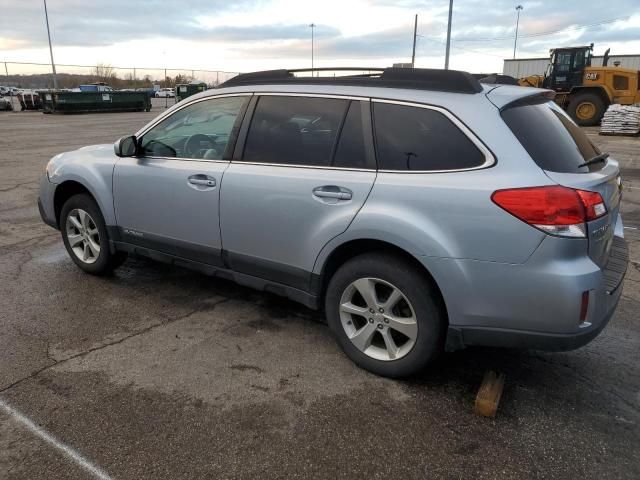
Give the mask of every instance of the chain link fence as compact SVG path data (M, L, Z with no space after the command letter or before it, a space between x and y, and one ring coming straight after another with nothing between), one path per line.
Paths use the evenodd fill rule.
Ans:
M117 89L149 88L156 84L162 88L175 86L180 83L188 83L194 80L203 81L210 87L214 87L238 74L238 72L232 72L212 70L138 67L119 67L106 64L90 65L78 65L56 64L56 76L58 88L74 88L81 84L103 82ZM0 67L5 71L0 73L0 85L25 89L48 89L53 88L53 77L51 64L16 62L1 62Z

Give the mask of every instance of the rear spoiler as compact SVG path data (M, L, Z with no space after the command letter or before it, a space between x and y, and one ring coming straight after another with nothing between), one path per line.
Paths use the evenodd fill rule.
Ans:
M516 103L527 102L538 98L542 100L553 100L556 94L551 90L527 87L523 87L507 85L498 85L486 93L488 100L501 110L508 106L512 106Z

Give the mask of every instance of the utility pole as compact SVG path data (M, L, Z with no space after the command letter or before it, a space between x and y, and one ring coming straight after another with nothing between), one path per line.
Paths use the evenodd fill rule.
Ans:
M309 26L311 29L311 62L312 76L314 76L314 28L317 26L313 23L309 24Z
M164 93L165 97L165 109L168 108L168 94L166 90L165 91ZM165 87L163 88L168 88L167 85L167 70L165 67L164 74L165 79L164 83Z
M57 89L57 81L56 70L53 56L51 38L49 24L47 7L46 0L42 0L44 1L44 6L46 23L48 38L50 53L52 69L53 77L53 81L54 89Z
M519 23L520 11L524 9L522 5L517 5L515 8L517 12L517 18L515 35L514 46L513 54L513 58L514 60L516 56L516 52L518 33Z
M413 42L412 60L411 63L412 68L415 68L415 56L416 48L417 32L418 14L416 14L415 17L414 27Z
M449 4L448 22L447 33L446 47L445 58L445 70L448 70L449 66L450 48L451 35L452 17L453 0L449 0Z

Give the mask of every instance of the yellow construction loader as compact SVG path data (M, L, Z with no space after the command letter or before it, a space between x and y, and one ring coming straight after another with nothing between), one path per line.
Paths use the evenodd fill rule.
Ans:
M605 52L602 67L591 66L593 44L588 46L551 49L550 62L544 75L534 75L517 80L519 85L551 89L556 92L555 100L579 125L586 126L598 125L610 103L628 105L640 102L640 71L620 67L618 61L614 67L608 66L609 50Z

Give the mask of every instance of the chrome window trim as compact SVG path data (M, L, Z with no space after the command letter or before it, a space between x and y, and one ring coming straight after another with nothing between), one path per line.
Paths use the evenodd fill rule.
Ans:
M259 96L278 96L297 97L320 98L336 99L349 100L355 100L360 101L364 100L368 101L372 100L370 96L359 96L347 95L333 94L311 93L287 92L281 92L265 91L267 92L253 91L254 95Z
M398 100L361 96L333 94L294 92L258 91L251 92L240 92L212 95L196 99L171 112L170 116L188 106L201 102L219 98L243 96L283 96L321 98L329 98L360 101L368 101L374 103L385 103L433 110L442 114L455 124L485 156L485 162L479 166L460 169L430 170L402 170L380 169L361 169L341 167L284 164L278 163L248 162L237 160L196 159L181 157L140 157L154 159L198 161L203 162L226 163L297 168L338 170L367 172L374 171L383 173L420 174L452 173L479 170L491 167L497 163L494 155L469 128L454 115L446 109L442 107L421 103ZM142 136L170 115L164 115L150 125L136 133L136 137Z
M300 165L294 164L269 163L261 162L250 162L234 160L230 161L235 165L249 165L260 166L281 167L298 168L320 170L333 170L346 171L369 172L376 172L377 170L372 168L368 169L363 169L343 167L325 166Z
M230 160L206 159L202 159L182 157L173 157L151 156L146 156L142 157L132 157L134 158L143 159L166 160L170 160L191 161L198 162L219 163L224 163L228 164L232 162Z
M452 122L480 151L484 155L485 159L484 163L478 166L466 168L458 169L430 170L406 170L384 169L378 169L378 172L383 173L423 174L430 173L449 173L471 171L488 168L496 164L496 160L493 154L467 126L463 123L453 114L444 108L436 106L412 102L372 98L372 103L385 103L427 109L436 111L442 114Z
M369 96L337 95L317 93L287 92L278 92L270 91L266 92L254 91L253 96L287 96L298 97L331 98L360 101L368 101L374 103L385 103L434 110L444 115L478 148L485 158L485 162L478 166L459 169L431 170L401 170L377 169L360 169L341 167L283 164L279 163L249 162L233 159L230 163L237 164L282 167L335 170L355 171L406 174L426 174L453 173L486 169L497 164L495 156L469 128L454 115L445 108L428 104L389 99L378 98Z

